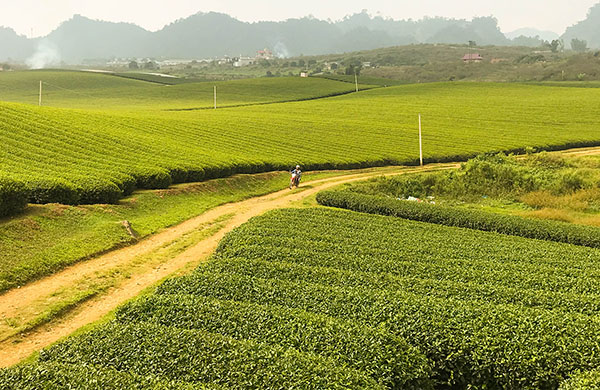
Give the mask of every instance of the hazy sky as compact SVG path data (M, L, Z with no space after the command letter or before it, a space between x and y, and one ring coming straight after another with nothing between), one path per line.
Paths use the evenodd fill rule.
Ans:
M565 28L585 18L589 8L600 0L383 0L302 0L298 1L280 0L113 0L0 0L0 25L11 27L21 34L30 36L32 29L34 36L45 35L74 14L80 14L91 18L119 22L131 22L153 31L157 30L177 19L199 12L213 11L227 13L243 21L279 20L310 15L323 19L337 20L366 8L371 14L401 19L419 19L425 16L443 16L469 19L474 16L496 16L504 33L523 27L531 27L563 33Z

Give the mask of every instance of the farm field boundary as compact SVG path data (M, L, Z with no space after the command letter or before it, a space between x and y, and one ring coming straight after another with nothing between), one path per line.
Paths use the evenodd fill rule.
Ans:
M67 336L81 327L101 319L122 303L134 297L168 276L196 265L212 253L224 235L253 217L273 209L289 207L311 198L320 191L339 185L382 175L395 175L429 170L452 169L457 164L435 164L424 168L392 167L368 170L350 175L338 176L314 181L299 191L284 190L268 195L217 207L199 216L133 245L75 265L58 273L17 289L11 290L0 296L0 317L7 319L25 311L29 307L38 303L71 286L76 289L85 281L96 279L102 280L111 275L123 273L124 277L118 279L118 283L107 288L80 304L76 304L58 320L37 326L31 332L9 338L0 343L0 367L14 365L34 352ZM173 243L186 247L171 258L160 259L159 263L150 262L150 268L135 263L146 254L152 258L153 253ZM215 229L197 242L180 243L179 240L199 229Z
M220 106L218 107L222 109L225 108L233 108L255 106L262 106L274 104L290 103L297 102L302 102L325 99L328 98L342 96L357 93L356 91L344 91L320 96L300 98L285 100L250 103L246 103ZM174 108L166 109L163 111L171 112L192 111L207 110L211 110L215 107L204 106L202 107L180 108ZM362 85L362 91L364 91L376 88L381 88L378 86Z

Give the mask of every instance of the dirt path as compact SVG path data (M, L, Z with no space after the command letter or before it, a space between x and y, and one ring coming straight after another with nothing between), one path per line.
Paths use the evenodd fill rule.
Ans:
M7 321L18 316L35 316L34 308L51 301L60 291L94 278L100 278L113 272L120 272L130 266L141 256L152 253L197 230L204 229L225 216L232 215L221 228L171 258L158 264L139 267L128 277L97 297L78 305L68 315L20 336L10 338L0 342L0 368L13 365L37 351L87 325L102 318L121 304L170 275L196 265L211 254L225 234L253 217L273 209L292 206L324 189L337 185L382 175L396 175L422 170L418 168L397 167L371 170L313 181L300 191L285 190L235 203L225 204L143 240L136 244L69 267L58 273L0 295L0 319ZM591 147L554 152L570 156L600 155L600 147ZM457 164L428 165L425 170L435 170L451 168Z
M600 147L589 147L585 148L580 148L554 152L568 156L572 156L581 157L586 156L599 155L600 153Z
M116 271L129 265L142 255L156 250L198 229L204 228L224 216L231 216L218 231L201 240L159 266L141 270L98 297L87 301L79 305L63 318L40 327L31 332L8 339L0 343L0 367L6 367L17 363L39 350L74 332L81 327L100 319L124 302L136 296L145 289L178 271L198 263L211 254L225 234L254 217L273 209L288 207L313 195L322 190L341 184L383 175L395 175L424 170L436 170L454 168L457 164L438 164L420 168L402 168L374 170L313 181L300 190L290 191L286 189L275 193L217 207L201 215L141 241L136 244L69 267L60 272L20 288L11 290L0 296L0 318L10 318L23 313L40 300L47 299L60 290L102 273Z

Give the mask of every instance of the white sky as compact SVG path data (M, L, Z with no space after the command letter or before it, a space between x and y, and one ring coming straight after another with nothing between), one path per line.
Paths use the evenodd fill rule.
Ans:
M32 28L34 37L45 35L76 13L90 18L119 22L132 22L152 31L158 30L167 24L200 11L204 12L213 11L227 13L243 21L278 20L312 15L320 19L337 20L366 8L370 13L398 19L419 19L425 16L441 16L470 19L474 16L496 16L504 33L523 27L532 27L562 34L567 27L585 18L589 8L600 0L393 0L211 0L6 0L0 0L0 26L12 27L20 34L31 36Z

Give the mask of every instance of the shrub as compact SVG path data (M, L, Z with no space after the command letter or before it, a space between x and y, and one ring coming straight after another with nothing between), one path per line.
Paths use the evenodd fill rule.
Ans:
M411 341L432 361L436 382L455 388L523 388L556 388L562 379L575 369L590 364L600 364L600 348L595 341L600 335L600 326L593 317L570 314L558 311L525 308L514 305L499 305L453 298L438 298L406 292L313 283L309 280L290 281L259 278L228 273L199 272L179 280L172 280L160 287L159 293L179 292L215 298L289 307L363 323L372 326L386 326L394 333Z
M189 168L187 172L187 181L190 182L199 182L204 180L205 178L205 172L203 168L199 167L195 167L193 168Z
M168 173L172 180L172 183L175 184L184 183L188 181L188 170L186 167L180 166L177 166L173 167L169 167L168 169Z
M25 184L8 178L0 177L0 218L16 214L24 210L27 204L29 194Z
M0 389L27 390L83 389L88 390L121 390L125 389L136 390L150 389L173 390L220 390L219 386L165 380L153 375L146 375L142 376L127 372L123 372L107 368L100 368L87 364L78 365L55 363L45 363L34 365L23 365L0 371Z
M92 179L90 180L86 180L78 183L79 203L82 204L91 204L102 203L113 204L118 202L123 195L122 190L114 183L108 180Z
M344 388L378 390L384 388L364 373L341 366L334 361L316 355L301 353L295 350L248 341L240 341L229 337L197 330L187 330L149 324L122 325L115 323L109 323L90 332L70 339L41 352L40 362L51 361L72 364L90 364L112 368L122 371L132 371L139 375L158 375L167 380L214 383L227 388L288 388L293 384L304 389Z
M57 178L58 179L45 179L32 181L27 183L29 191L29 201L32 203L42 204L51 203L58 203L72 205L79 204L80 198L80 193L76 185L65 180Z
M115 177L116 180L115 183L119 188L122 192L123 196L127 196L133 193L136 188L136 180L133 176L125 174L116 174Z
M137 300L120 309L117 314L117 320L121 323L143 322L188 329L198 329L241 339L249 339L259 342L293 348L303 352L313 353L342 362L349 367L368 373L379 382L393 388L427 388L430 372L426 358L402 339L391 334L382 329L373 329L362 325L296 310L277 307L219 300L188 295L170 295L168 296L154 296Z
M596 390L600 389L600 370L592 370L594 371L582 372L576 374L570 379L562 383L559 390Z
M153 169L147 168L139 168L134 170L129 173L136 179L136 184L138 188L147 189L164 189L169 187L172 183L172 179L167 170L160 168Z
M355 193L348 191L323 191L317 194L317 201L322 205L347 209L360 212L399 217L412 220L500 233L537 239L561 242L591 247L600 248L600 229L594 227L575 225L554 221L536 220L515 216L498 214L479 210L468 210L421 203L402 201L391 198Z

